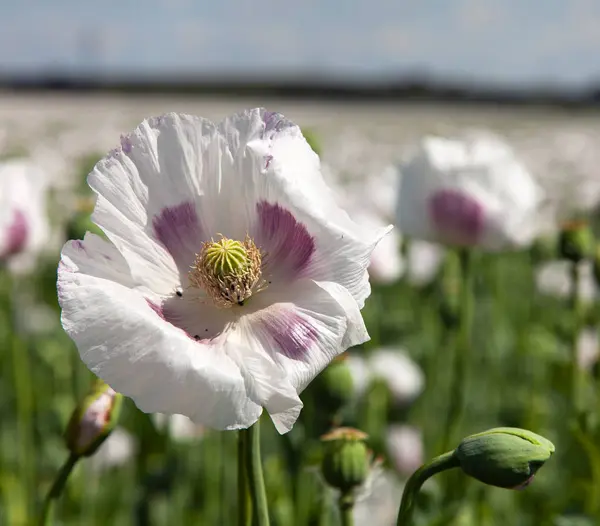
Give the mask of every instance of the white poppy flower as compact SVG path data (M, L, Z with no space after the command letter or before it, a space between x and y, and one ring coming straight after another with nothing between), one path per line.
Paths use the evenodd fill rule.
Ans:
M588 327L582 330L579 335L577 341L577 360L579 365L582 369L591 370L598 360L600 355L599 342L598 337L599 337L597 329Z
M87 180L98 197L92 219L106 232L109 242L88 233L82 241L70 241L63 249L57 282L64 329L73 338L86 365L116 390L132 398L142 411L186 415L199 424L219 429L241 429L254 424L265 407L279 432L289 432L303 407L298 394L338 354L369 339L359 310L370 293L367 269L372 249L391 227L374 232L357 226L336 204L322 178L318 158L305 141L299 128L278 114L256 109L232 116L217 126L202 118L175 114L145 120L132 134L122 137L120 147L98 163Z
M122 428L116 427L113 431L102 444L94 455L90 458L92 469L96 471L102 471L109 468L121 466L127 462L135 455L138 446L136 438Z
M404 424L395 424L389 426L386 432L386 444L389 456L398 472L406 476L410 476L415 471L424 463L424 449L422 433L417 427Z
M537 290L542 294L564 299L569 298L573 292L573 280L571 274L572 262L565 260L557 260L541 264L535 271L535 280ZM584 303L590 304L594 302L598 294L593 272L592 263L585 259L578 264L579 280L577 295Z
M402 277L405 269L405 265L401 253L401 238L398 231L394 230L383 238L373 251L368 269L371 280L375 283L386 284L393 283ZM380 215L364 208L360 210L357 206L355 211L350 211L351 218L362 226L369 227L376 229L384 228L386 223Z
M162 429L167 428L170 436L176 441L183 442L201 438L204 434L204 429L200 426L195 424L186 416L177 414L167 415L159 413L156 413L152 415L154 423L157 427Z
M439 245L425 241L416 240L412 240L408 246L407 261L407 278L410 283L417 286L422 286L428 284L435 278L444 259L445 251L443 247Z
M0 163L0 261L7 261L11 270L15 272L29 271L35 263L37 256L44 246L49 234L48 219L46 213L46 177L44 172L34 164L24 159L14 159Z
M474 135L463 141L434 137L426 137L413 157L401 166L397 216L399 231L417 239L438 242L448 245L467 246L478 246L490 251L525 245L532 241L537 232L537 212L541 204L542 192L526 168L520 163L507 145L494 137L485 135Z
M424 374L420 367L403 351L399 349L389 348L380 348L373 352L369 360L369 364L372 372L373 377L382 379L387 383L393 398L397 403L402 404L410 403L424 390L425 380Z
M400 405L410 403L423 391L425 383L424 374L418 365L401 349L383 347L375 350L365 359L362 354L350 354L345 362L348 366L353 379L354 390L357 396L363 395L372 381L379 379L386 383L395 402Z

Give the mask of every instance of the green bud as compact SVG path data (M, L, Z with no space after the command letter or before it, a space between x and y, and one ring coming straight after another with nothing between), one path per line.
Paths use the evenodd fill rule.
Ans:
M554 445L548 440L532 432L522 429L521 428L496 428L466 437L455 450L454 454L458 460L463 472L484 483L494 486L511 489L520 489L528 485L537 471L551 456L555 450Z
M364 483L368 477L370 462L370 454L364 441L369 437L361 431L351 428L338 428L321 437L324 447L324 454L322 462L322 472L327 483L334 488L339 489L343 494L347 494Z
M122 396L101 380L98 379L94 382L90 391L74 411L69 422L65 435L66 444L71 453L77 456L91 456L111 433L118 421L122 403Z
M573 221L563 226L559 239L559 252L562 257L576 263L584 259L593 255L594 247L594 237L591 229L586 222L578 221Z

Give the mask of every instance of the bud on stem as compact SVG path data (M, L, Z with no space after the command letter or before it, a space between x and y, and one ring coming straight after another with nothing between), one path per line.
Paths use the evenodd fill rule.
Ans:
M509 489L522 489L528 485L539 468L551 457L555 450L554 445L548 440L530 431L516 428L496 428L466 437L455 450L440 455L421 467L410 477L405 486L397 521L397 526L409 526L418 492L426 480L439 472L458 467L466 474L486 484Z

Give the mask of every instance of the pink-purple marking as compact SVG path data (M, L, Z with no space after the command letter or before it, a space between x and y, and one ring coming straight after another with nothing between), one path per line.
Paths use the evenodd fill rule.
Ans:
M472 197L458 190L449 189L436 192L429 201L429 213L432 221L439 233L442 241L452 244L463 245L476 245L484 231L485 223L485 211L479 202Z

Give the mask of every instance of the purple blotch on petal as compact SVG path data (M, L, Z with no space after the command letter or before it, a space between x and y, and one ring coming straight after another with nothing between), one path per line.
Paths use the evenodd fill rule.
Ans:
M270 272L290 272L292 277L298 277L308 266L315 249L315 240L308 232L305 225L296 220L292 213L277 204L272 204L262 201L257 204L257 212L259 217L257 238L259 246L263 249L266 254L264 261Z
M164 321L170 324L180 330L190 339L196 342L206 344L211 342L211 339L201 338L191 334L186 330L180 326L181 322L180 316L177 315L175 311L169 307L169 300L162 302L160 305L146 298L147 305Z
M20 210L14 210L12 221L8 227L6 235L7 237L7 246L4 255L10 256L18 253L24 250L29 234L29 225L25 216Z
M475 199L469 195L457 190L448 189L436 192L429 201L429 214L443 241L453 244L466 245L473 245L478 242L483 232L485 224L485 211L481 204Z
M188 269L193 262L195 254L201 247L201 243L205 240L195 207L193 202L184 202L178 205L163 208L159 214L154 217L152 222L156 238L167 250L181 269Z
M132 143L129 135L121 135L120 138L120 142L122 151L126 154L127 154L131 153L132 149Z
M84 250L84 248L85 248L82 240L72 240L72 246L77 249L80 250Z
M291 310L279 309L275 312L266 312L261 315L260 322L263 327L270 337L276 343L278 352L291 359L298 360L306 359L311 348L318 339L318 331L308 320Z
M268 169L270 164L273 159L273 157L272 155L269 155L265 156L265 169Z

